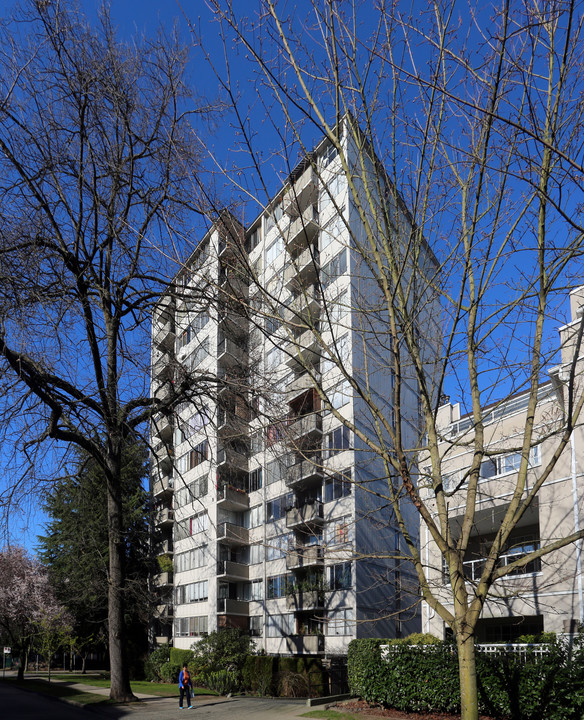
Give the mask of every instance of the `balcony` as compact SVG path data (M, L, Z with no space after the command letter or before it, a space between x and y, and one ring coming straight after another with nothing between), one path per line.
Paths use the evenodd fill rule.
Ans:
M299 591L286 596L286 606L288 610L292 610L298 612L311 611L319 609L324 607L324 593L317 590L310 590L306 591Z
M173 540L168 538L161 541L157 542L154 549L156 555L169 555L169 556L173 554Z
M307 415L295 419L291 419L287 428L287 433L291 441L296 442L303 440L318 438L322 435L322 415L316 411Z
M288 349L289 355L286 360L286 364L290 367L298 365L303 368L307 364L314 365L320 359L321 348L314 331L311 329L307 329L290 343Z
M225 445L225 446L217 450L217 468L232 467L239 470L247 470L248 460L246 455L229 445Z
M321 526L324 524L323 509L323 504L319 500L306 504L298 508L292 508L286 512L286 528L291 529L307 526Z
M160 497L172 493L174 489L174 481L172 475L168 474L155 479L153 485L153 495L156 497Z
M324 563L324 547L317 545L298 547L294 550L289 552L286 559L286 566L288 570L295 570L314 567L321 567Z
M219 560L217 563L217 577L223 579L236 581L241 580L249 580L249 566L241 563L225 560Z
M174 514L172 508L163 508L155 512L155 525L159 527L172 526L174 519Z
M240 615L249 615L249 603L245 601L227 598L219 598L217 601L217 614Z
M160 324L159 324L154 334L154 344L161 349L168 351L174 349L175 337L174 319L169 318Z
M249 509L249 497L246 491L230 485L219 485L217 489L217 508L232 511L244 511Z
M306 206L315 204L318 198L318 177L313 166L309 165L302 173L289 190L285 193L282 204L283 212L287 214L291 217L296 217L308 207Z
M164 587L173 585L173 572L163 572L158 574L154 578L154 584L158 587Z
M172 640L172 634L171 630L169 630L167 635L159 635L155 636L155 641L157 645L164 645L170 643Z
M291 635L286 637L287 652L294 654L304 654L315 655L324 652L324 636L319 634L313 635Z
M225 336L221 338L218 338L217 353L217 358L218 362L227 367L246 365L248 353L246 348L239 345L231 338Z
M292 402L295 398L309 390L311 390L315 387L315 383L319 383L321 378L320 373L315 373L312 376L309 372L305 372L289 383L286 389L287 391L287 401Z
M291 488L299 487L311 484L315 482L321 483L323 474L322 463L322 459L320 455L316 455L310 460L306 459L288 467L287 474L286 485Z
M169 443L172 441L173 433L173 424L171 419L167 416L157 413L152 419L152 432L156 434L163 443Z
M284 278L286 286L290 289L296 287L300 289L312 287L318 278L318 271L320 266L318 249L308 247L288 264L285 269Z
M291 255L297 255L299 250L314 241L319 229L319 217L318 212L315 207L311 205L295 220L291 222L288 228L284 233L284 239L288 250Z
M304 317L308 322L314 323L319 318L321 309L322 297L318 286L313 284L309 286L303 286L298 293L291 299L285 311L284 318L287 323L300 323Z
M218 524L217 529L217 541L223 544L234 546L246 545L249 544L249 533L248 529L242 526L236 525L233 523L226 522Z

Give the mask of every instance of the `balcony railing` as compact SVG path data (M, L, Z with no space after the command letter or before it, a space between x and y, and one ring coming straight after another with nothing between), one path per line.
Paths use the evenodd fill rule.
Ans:
M323 504L319 501L304 504L298 508L293 508L287 511L286 516L286 526L291 529L298 526L309 525L321 525L324 523Z
M218 506L224 509L238 511L249 509L249 497L245 490L227 485L219 485L217 489L217 500Z
M249 544L249 532L247 528L227 522L218 524L217 529L217 540L225 544L238 545L245 545Z
M482 575L486 561L483 557L475 560L463 561L463 567L466 580L478 582ZM541 572L541 558L536 558L523 567L511 571L507 577L515 577L523 575L530 575L536 573ZM519 552L515 553L508 553L500 556L498 560L497 567L505 567L519 560L527 553ZM445 572L445 579L448 580L448 574ZM534 544L534 550L537 549Z
M302 173L290 189L285 193L282 204L283 211L292 217L296 217L305 209L307 205L316 203L318 195L318 177L314 168L310 165Z
M241 563L225 560L219 560L217 563L217 577L232 578L236 580L249 580L249 566Z
M296 254L298 249L309 244L313 240L317 233L319 228L319 217L318 212L315 207L311 205L297 219L290 223L288 230L284 232L286 245L291 254Z
M301 612L315 610L324 606L324 594L316 590L311 590L307 591L301 591L295 592L286 596L286 605L288 610L293 610Z
M288 570L293 570L317 566L322 566L324 562L324 547L317 545L299 547L289 552L286 559L286 565Z
M249 603L246 601L236 599L224 598L219 598L217 601L217 614L248 615L249 611Z
M156 512L155 517L155 525L162 526L168 524L172 524L174 520L174 514L172 509L168 508L162 508Z
M285 269L284 278L286 286L291 287L306 288L313 287L317 277L320 265L318 250L312 249L308 247L289 263Z
M321 481L323 473L321 456L317 455L312 460L303 460L288 467L286 483L288 487L293 487L299 484L308 483L312 480Z
M324 652L324 636L319 634L317 635L291 635L286 637L287 651L292 654L306 654L315 655Z
M293 441L311 435L318 435L322 434L322 417L320 413L315 412L299 418L291 420L287 428L289 436Z

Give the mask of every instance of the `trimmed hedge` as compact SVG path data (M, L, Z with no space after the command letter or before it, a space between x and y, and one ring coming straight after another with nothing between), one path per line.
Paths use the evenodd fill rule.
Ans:
M182 669L184 663L190 664L192 662L194 654L192 650L188 649L183 649L172 647L170 650L170 662L180 665L181 669Z
M391 642L378 639L364 639L351 641L348 651L348 672L350 693L371 702L377 702L405 712L445 712L456 713L460 711L460 692L457 650L450 642L426 645L423 650L395 643L390 654L382 660L380 646ZM519 720L582 720L584 709L584 657L578 651L570 658L563 645L552 643L548 653L542 656L529 656L525 660L510 652L497 655L477 653L477 677L480 711L496 717L508 717Z

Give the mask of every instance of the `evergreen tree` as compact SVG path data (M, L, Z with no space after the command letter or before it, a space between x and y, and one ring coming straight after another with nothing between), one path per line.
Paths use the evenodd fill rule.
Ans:
M108 591L108 572L109 564L108 547L107 486L102 469L94 459L82 450L76 453L72 472L58 481L47 496L43 508L50 518L46 526L46 535L39 537L39 557L48 570L50 579L58 598L67 608L74 619L74 633L81 638L94 637L96 645L107 645ZM147 649L147 629L149 610L147 583L149 568L148 517L148 495L142 483L147 474L147 450L140 442L126 445L123 455L123 524L125 560L127 575L125 605L130 659L139 659Z

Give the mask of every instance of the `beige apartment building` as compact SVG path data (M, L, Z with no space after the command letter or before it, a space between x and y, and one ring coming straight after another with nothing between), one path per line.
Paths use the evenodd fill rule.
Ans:
M523 634L545 632L570 633L584 620L584 603L582 579L582 541L533 561L519 571L495 583L477 628L478 640L484 642L511 641ZM523 393L486 409L486 446L490 454L481 464L476 520L468 553L464 563L468 584L478 580L481 573L483 560L506 509L515 485L520 459L518 448L521 444L527 409L527 394ZM580 422L555 467L542 487L534 504L519 522L501 559L502 564L510 563L545 544L579 530L584 522L584 430ZM570 294L571 321L559 330L561 363L549 370L549 380L540 385L536 417L536 441L531 449L528 480L537 478L546 468L558 445L558 435L564 426L564 414L569 405L568 388L574 356L574 343L581 326L584 289L578 288ZM445 490L455 491L448 501L455 535L457 512L464 513L465 488L464 479L472 460L472 417L460 415L460 405L447 403L439 409L439 430L443 439L440 449ZM426 528L421 526L422 555L435 591L445 602L448 596L444 591L447 576L443 571L441 558ZM441 637L447 632L444 623L425 603L422 610L422 629ZM581 386L579 378L584 368L579 356L574 363L577 396Z
M353 422L367 423L368 408L354 393L327 347L334 347L346 373L357 377L369 372L368 383L390 418L392 411L392 357L384 336L363 341L374 319L367 306L378 304L375 288L354 247L354 238L362 236L362 221L351 197L336 149L325 140L299 163L262 213L246 226L227 215L210 229L155 309L152 336L152 396L171 397L183 368L197 376L218 377L217 389L201 402L182 402L153 420L151 489L156 505L156 548L160 558L160 571L153 580L160 599L152 639L188 649L203 634L225 627L243 628L268 654L345 654L351 638L371 636L394 637L420 629L419 614L401 586L402 577L386 550L395 547L396 531L385 503L373 490L385 486L384 470L330 410L334 409ZM404 430L412 448L419 445L420 424L417 389L405 383ZM363 173L357 147L344 135L346 156L358 173ZM410 222L401 200L393 207L395 228ZM214 302L206 305L201 290L206 285L216 291ZM365 172L381 173L378 161L370 160ZM325 390L325 400L314 390L315 381ZM418 524L413 514L409 519L414 535Z

